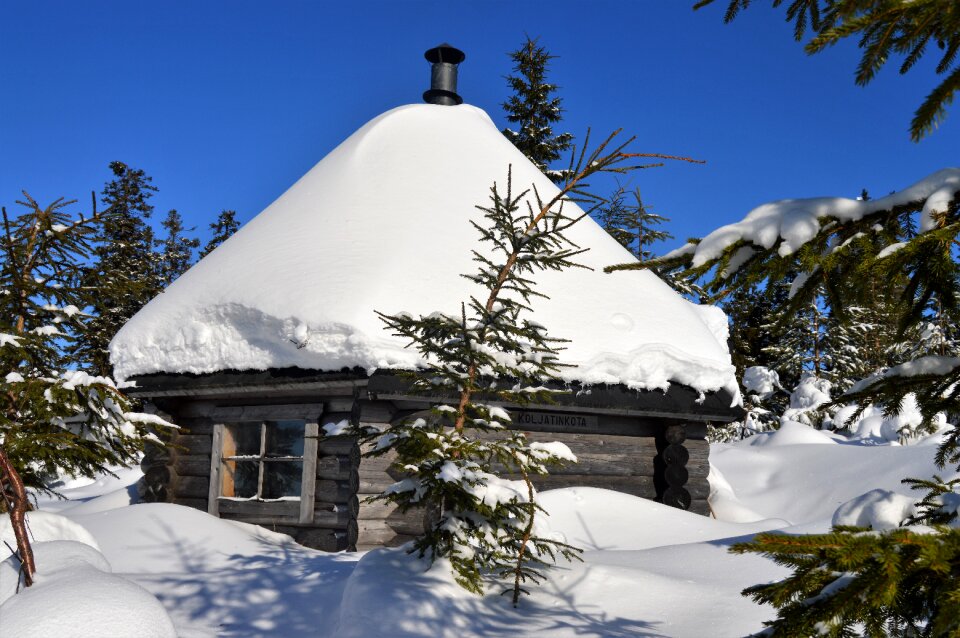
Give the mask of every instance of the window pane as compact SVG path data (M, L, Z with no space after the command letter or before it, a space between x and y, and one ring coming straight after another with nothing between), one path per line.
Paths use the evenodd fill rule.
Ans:
M289 462L263 462L264 471L263 486L261 497L265 499L277 499L285 496L292 497L299 497L301 493L301 480L303 472L303 461L293 461Z
M225 424L223 452L224 456L260 456L260 438L261 424L256 422Z
M304 452L304 444L305 422L301 420L285 420L281 421L270 421L266 423L266 443L265 456L287 456L302 457Z
M255 461L225 461L222 466L223 472L221 492L223 496L241 498L253 498L257 496L257 489L259 474L259 463Z

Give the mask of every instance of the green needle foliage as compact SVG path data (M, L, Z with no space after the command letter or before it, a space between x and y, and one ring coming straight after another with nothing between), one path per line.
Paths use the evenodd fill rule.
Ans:
M561 98L553 94L559 87L546 81L547 68L550 60L556 57L551 55L533 39L528 37L522 47L510 54L514 67L514 74L506 78L513 93L503 105L507 120L518 128L505 128L503 134L545 174L557 184L562 184L569 176L563 172L551 169L550 165L560 159L571 146L574 137L569 133L554 134L553 126L562 120Z
M939 59L935 68L936 74L946 76L926 98L915 113L910 128L911 139L918 141L935 129L946 116L946 111L960 87L960 65L956 54L960 51L960 3L953 0L794 0L772 0L772 7L787 6L786 20L794 23L794 36L800 42L809 28L814 35L806 45L806 51L811 54L818 53L847 38L856 37L862 53L855 77L857 85L868 85L891 58L902 58L898 71L905 75L934 47L938 50ZM751 0L730 0L723 20L730 23L742 10L751 6ZM717 0L698 0L695 9L711 4Z
M793 570L793 574L783 581L746 588L743 593L759 603L771 604L778 609L778 620L767 624L771 629L764 636L790 638L805 636L845 637L852 636L960 636L960 530L942 526L916 531L907 527L879 533L862 528L838 526L830 534L797 536L772 533L760 534L753 541L736 545L730 550L736 553L760 553Z
M208 227L214 232L211 238L201 251L199 255L201 259L211 252L221 244L239 229L240 224L236 217L236 211L232 210L222 210L218 216L217 220Z
M935 173L903 193L865 203L848 200L810 200L807 210L802 199L789 201L789 219L793 224L803 219L807 233L803 240L741 229L752 227L732 225L711 238L727 237L698 256L699 239L660 259L615 266L606 270L657 268L703 279L710 299L720 300L739 291L773 287L790 281L789 295L776 301L775 312L783 325L822 294L841 321L853 306L863 307L880 294L891 300L900 337L928 320L931 306L956 323L959 316L960 176L954 169ZM745 594L776 607L779 613L766 636L960 636L960 532L954 527L960 499L960 481L911 481L907 481L928 494L918 505L919 514L904 525L930 524L934 527L907 527L883 531L838 527L827 535L795 536L764 533L751 542L736 546L733 551L761 553L794 570L785 580L746 589ZM933 429L941 412L955 420L960 411L960 357L932 354L899 364L856 384L834 400L833 405L856 404L860 412L874 404L890 415L898 413L908 394L914 393L925 427ZM960 430L949 428L936 456L939 466L960 464ZM787 223L769 208L763 210L778 222L775 226L781 234ZM912 229L918 217L921 221L919 233L891 233L891 228Z
M588 194L586 179L598 173L622 173L635 167L627 163L639 155L624 152L626 144L613 145L615 133L590 154L581 151L577 163L570 162L569 179L555 196L545 200L535 187L516 194L509 169L505 186L493 184L488 206L478 206L483 221L470 221L479 234L481 246L472 252L478 270L463 276L486 292L463 301L456 316L437 312L423 316L379 314L389 331L408 340L421 354L425 367L407 374L413 393L450 398L418 418L404 419L383 429L354 424L356 436L371 447L373 456L396 452L394 468L408 475L376 498L395 503L402 509L424 506L437 514L429 531L415 541L414 551L433 560L448 560L457 583L470 591L481 594L488 576L506 580L515 606L527 582L540 583L545 569L558 558L577 559L579 549L535 534L535 516L542 511L536 503L531 476L546 473L550 464L576 459L563 444L530 443L522 432L509 430L511 415L499 405L551 401L550 383L558 380L560 339L550 337L544 327L530 318L532 300L545 296L536 289L536 273L578 267L576 257L584 251L566 238L565 232L586 215L578 209L570 216L571 202L594 204L603 201Z
M90 292L79 284L84 273L82 263L90 254L90 243L112 211L87 217L74 217L65 211L72 202L58 200L44 208L25 193L20 214L12 217L3 207L2 251L0 261L0 444L27 486L49 492L48 479L57 474L91 477L114 466L136 463L149 424L163 425L159 420L130 411L127 402L109 377L95 376L73 369L66 354L81 328L82 310L90 304Z

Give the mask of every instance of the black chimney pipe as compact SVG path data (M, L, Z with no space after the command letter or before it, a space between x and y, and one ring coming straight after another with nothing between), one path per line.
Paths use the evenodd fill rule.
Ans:
M457 89L458 66L465 58L465 53L446 43L444 43L425 52L424 56L431 64L431 89L423 93L423 98L426 103L442 105L461 105L464 99L456 93Z

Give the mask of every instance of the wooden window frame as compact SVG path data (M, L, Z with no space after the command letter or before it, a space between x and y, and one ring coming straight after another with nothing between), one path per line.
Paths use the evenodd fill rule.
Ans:
M298 519L300 523L309 523L313 520L316 482L316 472L320 418L323 412L323 404L299 404L295 405L226 407L213 410L214 423L212 441L210 482L208 496L208 513L219 517L222 485L222 469L224 461L223 448L226 426L240 423L259 424L261 431L261 456L259 460L258 495L262 487L264 462L263 457L265 429L265 422L287 420L304 420L304 436L303 465Z

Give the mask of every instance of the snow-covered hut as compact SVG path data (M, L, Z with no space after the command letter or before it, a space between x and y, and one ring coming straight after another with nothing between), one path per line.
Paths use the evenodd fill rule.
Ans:
M411 395L393 371L418 366L418 354L386 331L375 313L454 311L472 291L461 273L472 272L471 250L477 247L477 233L469 222L477 204L486 204L493 181L504 181L511 166L514 185L533 185L548 198L557 188L503 136L483 110L462 104L455 87L457 50L443 46L428 52L436 85L423 96L428 103L395 108L369 122L333 150L279 198L137 313L112 340L111 355L117 376L137 383L131 394L143 398L183 428L167 450L152 449L144 460L143 499L190 505L217 515L264 525L291 534L303 544L330 550L400 543L423 529L424 513L399 514L391 507L360 502L393 482L384 459L362 459L354 439L317 437L350 421L386 423L424 409L442 398ZM572 391L549 405L511 406L515 424L536 439L565 441L581 462L538 480L540 489L578 485L611 488L706 514L708 455L706 425L726 423L738 416L738 391L726 343L727 322L721 310L689 303L649 271L603 274L602 267L631 260L631 255L589 218L566 233L577 244L588 249L580 261L591 268L539 274L539 289L550 297L533 301L535 317L555 336L567 339L564 376Z

